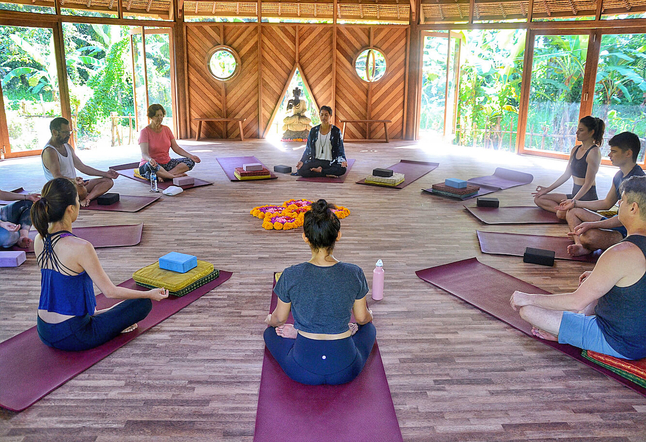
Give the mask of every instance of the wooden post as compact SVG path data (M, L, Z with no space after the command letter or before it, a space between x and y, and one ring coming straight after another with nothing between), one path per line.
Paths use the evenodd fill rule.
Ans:
M70 121L72 121L72 116L70 102L69 89L67 79L67 72L65 60L65 51L63 31L62 26L62 22L58 22L53 29L54 47L58 81L59 85L59 95L61 107L61 115ZM76 132L73 131L70 144L75 148L77 139ZM73 127L72 130L76 130L78 128Z
M333 22L332 45L332 99L333 115L337 115L336 108L336 95L337 73L337 30L338 0L333 0Z
M258 122L257 139L264 138L263 123L262 91L263 91L262 81L263 75L263 71L262 67L263 63L262 26L262 0L257 0L257 16L258 28L257 32L258 44L258 66L257 70L258 80Z
M190 138L190 111L187 90L188 75L187 77L186 27L183 21L183 3L181 6L179 1L173 1L175 28L171 31L172 39L172 49L174 53L169 54L174 65L171 77L175 79L173 92L175 97L174 104L175 121L177 122L177 130L178 138Z
M404 136L405 140L413 140L417 138L417 132L419 127L420 109L421 77L422 73L421 64L421 53L422 49L421 40L421 33L418 23L418 15L411 7L410 22L410 38L408 68L409 75L407 85L406 110L406 124ZM420 0L416 0L416 12L421 8Z
M519 107L519 112L517 132L517 137L515 145L515 149L516 153L524 151L524 140L527 121L527 116L529 104L529 98L531 83L531 72L533 60L534 42L534 32L528 29L526 36L526 40L523 67L523 73L521 87L521 93ZM532 3L530 0L530 6Z
M592 114L594 98L594 93L596 82L597 67L599 57L602 34L601 30L591 30L589 33L589 39L583 83L579 119Z

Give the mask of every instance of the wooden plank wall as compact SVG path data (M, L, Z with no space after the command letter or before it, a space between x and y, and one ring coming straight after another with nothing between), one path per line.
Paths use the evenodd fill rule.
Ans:
M329 105L335 109L335 122L344 119L390 119L389 136L394 139L403 138L407 28L387 26L374 27L360 26L337 26L336 76L334 66L334 27L330 25L316 25L201 24L187 26L188 68L188 93L190 118L209 117L247 118L244 129L245 138L262 137L267 130L282 100L295 69L300 68L318 106ZM207 54L215 45L226 44L238 52L242 62L241 72L234 80L224 83L216 80L210 75L206 63ZM354 60L362 50L371 46L380 49L387 58L387 74L379 81L370 85L359 78L354 69ZM201 136L205 138L234 138L239 136L236 125L229 124L225 133L221 125L205 124ZM368 133L365 125L350 125L347 130L347 138L383 138L383 126L373 125ZM197 125L192 122L190 136L194 138Z

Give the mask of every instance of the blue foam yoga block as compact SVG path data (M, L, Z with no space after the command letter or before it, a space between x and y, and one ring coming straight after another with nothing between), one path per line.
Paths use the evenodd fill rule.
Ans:
M168 270L180 273L185 273L194 268L197 267L197 258L194 256L180 253L176 252L172 252L159 258L159 267L162 269Z
M448 178L446 179L445 180L445 185L451 187L459 189L466 188L467 186L467 181L453 178Z

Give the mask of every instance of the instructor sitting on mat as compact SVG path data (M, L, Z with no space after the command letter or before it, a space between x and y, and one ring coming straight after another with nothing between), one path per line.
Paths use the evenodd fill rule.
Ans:
M297 174L306 177L331 177L336 178L346 173L348 163L345 157L344 147L340 129L329 123L332 115L332 109L328 106L321 106L320 115L321 124L312 128L309 133L306 147L301 159L296 166Z
M192 170L195 164L201 162L200 158L187 152L178 145L170 128L161 124L167 112L161 104L153 104L148 107L147 115L150 119L150 124L141 131L139 141L142 157L139 168L139 174L146 179L150 178L151 171L156 171L157 176L161 181L168 180L178 177L185 176L187 171ZM183 157L179 158L171 158L169 152L171 148L174 152Z
M534 201L536 205L550 212L555 212L558 218L565 219L566 211L559 210L559 205L563 200L572 199L584 201L598 200L595 183L595 178L599 168L601 160L600 146L602 145L605 128L605 123L601 119L590 116L586 116L580 120L576 133L576 139L582 143L572 149L569 161L565 171L554 183L547 187L537 186L534 196ZM564 183L572 176L573 183L572 194L550 193Z
M48 346L62 350L73 351L87 350L98 346L125 332L136 329L137 323L146 317L152 308L151 300L158 301L168 297L168 291L164 289L155 289L147 291L139 291L114 286L102 268L94 248L88 241L75 237L72 233L72 224L77 218L80 206L76 188L68 179L58 178L45 183L42 193L42 198L32 206L31 216L38 233L34 246L38 264L41 269L41 292L38 310L37 330L41 340ZM99 287L106 297L127 300L101 311L97 310L93 282Z
M644 176L644 171L636 164L640 149L640 141L637 135L629 132L624 132L614 136L609 140L610 150L609 156L613 165L618 166L620 169L613 178L611 187L605 199L593 201L587 201L567 200L561 203L558 210L567 210L566 218L575 244L568 246L567 250L570 255L577 256L588 254L598 249L604 250L620 241L627 236L627 232L617 216L607 218L595 212L597 210L609 210L622 197L619 190L622 182L632 176Z
M325 200L321 199L312 204L311 210L305 213L303 240L310 245L312 257L308 262L292 266L284 270L274 288L278 298L275 310L264 321L270 326L263 332L266 346L288 376L298 382L312 385L329 384L333 385L346 383L354 379L362 370L375 342L376 331L372 322L372 312L367 308L366 295L369 290L364 273L358 266L337 261L332 254L336 240L341 239L340 222ZM291 309L295 325L285 324ZM348 323L353 312L358 325Z
M628 178L621 186L622 197L619 208L618 217L628 231L628 236L620 243L611 247L602 254L592 272L586 272L581 275L579 286L575 292L554 295L528 294L517 291L513 293L510 302L514 310L520 309L520 316L533 326L532 333L538 337L620 358L635 360L646 358L646 176Z

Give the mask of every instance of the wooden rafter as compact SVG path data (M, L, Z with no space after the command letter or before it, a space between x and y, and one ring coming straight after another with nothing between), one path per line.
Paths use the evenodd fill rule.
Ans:
M132 1L134 0L128 0L128 3L126 8L129 12L130 10L132 5Z
M623 0L624 5L626 6L626 10L629 11L632 9L632 5L630 4L629 0ZM598 0L596 1L600 1L602 0Z
M507 15L504 8L502 3L500 3L499 6L500 11L503 17L503 19L506 19L507 17Z
M86 5L88 9L91 8L92 2L92 0L87 0L87 1Z
M146 12L150 12L150 9L152 5L153 0L149 0L147 5L146 8Z
M114 1L116 0L110 0L109 7L109 9L113 9Z
M548 16L551 16L551 12L548 5L546 0L542 0Z
M520 5L521 12L523 16L527 16L527 14L524 3L521 0Z
M568 2L574 15L577 15L578 12L576 6L572 0L568 0ZM600 1L602 0L598 0L596 1Z

